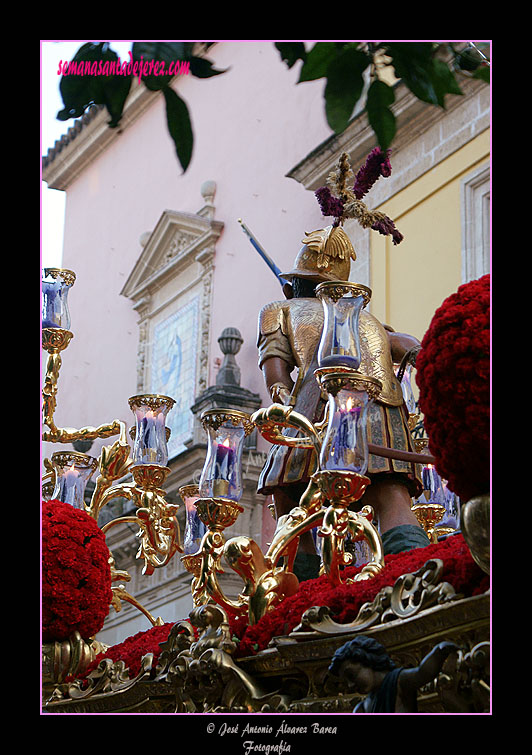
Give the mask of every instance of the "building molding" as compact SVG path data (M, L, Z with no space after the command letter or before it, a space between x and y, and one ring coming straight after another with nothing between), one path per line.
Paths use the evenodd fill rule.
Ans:
M66 190L69 186L97 156L109 147L115 140L119 139L124 130L140 118L160 94L160 92L153 92L133 82L119 125L115 129L109 126L109 114L104 106L92 106L67 132L48 152L42 161L42 178L50 189Z
M120 294L133 300L137 307L147 295L152 294L194 262L198 262L205 271L209 270L215 251L215 246L224 226L223 222L196 214L169 210L165 210L161 215L152 232L145 238L142 252L134 266Z
M351 164L355 170L363 163L366 156L376 145L376 139L365 112L361 112L353 118L342 134L334 134L319 145L285 175L303 184L306 189L314 191L325 183L327 177L337 161L340 154L345 151L350 155ZM483 82L472 79L460 80L463 96L450 96L445 109L422 102L400 81L394 86L395 102L391 108L396 118L397 130L393 145L395 155L413 142L432 127L447 119L489 86ZM461 139L455 140L449 149L455 151L477 135L475 128L463 129ZM441 151L435 158L436 164L446 158L451 152ZM387 185L388 194L396 192L397 188L392 179ZM409 179L411 183L418 177L412 174ZM382 202L389 197L383 197Z
M462 262L462 284L478 278L490 271L490 191L491 185L490 164L482 166L464 178L461 182Z

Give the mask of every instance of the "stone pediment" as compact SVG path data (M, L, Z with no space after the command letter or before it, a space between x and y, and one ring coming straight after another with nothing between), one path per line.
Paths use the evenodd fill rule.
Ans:
M120 294L136 301L160 287L167 281L195 262L205 265L213 257L216 243L223 229L223 222L212 219L207 207L195 214L165 209L152 232L142 237L143 249Z

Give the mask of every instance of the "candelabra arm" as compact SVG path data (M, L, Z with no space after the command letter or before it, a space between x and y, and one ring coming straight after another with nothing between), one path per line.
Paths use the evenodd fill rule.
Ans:
M225 595L218 581L217 574L223 572L221 565L221 557L224 552L225 540L220 531L212 530L205 533L202 540L199 551L201 562L197 576L193 579L192 590L194 605L198 606L209 602L213 600L229 613L240 615L247 611L247 597L243 594L239 595L236 602Z
M251 420L264 438L273 444L302 448L314 448L319 455L321 442L317 428L302 414L293 410L293 407L279 404L274 404L267 408L261 408L251 416ZM282 434L282 429L295 429L303 432L303 437L293 437Z
M146 616L153 626L159 626L165 623L161 617L154 618L152 614L135 598L126 590L123 584L118 585L112 585L111 589L113 594L111 604L117 613L121 611L121 601L124 600L134 606ZM130 581L131 577L127 571L116 569L114 557L110 554L109 562L111 570L111 582L119 580ZM120 520L122 521L135 519L132 517L125 517ZM119 520L115 520L116 521L109 524L113 524Z
M144 558L143 574L151 575L155 569L167 565L176 552L184 552L181 543L180 530L176 515L179 508L178 504L168 503L165 498L165 491L159 487L170 470L154 465L138 465L132 469L136 485L136 498L135 502L138 507L136 514L138 522L141 528L141 543L137 557Z
M123 600L136 607L139 611L145 615L153 626L161 626L166 622L160 617L155 618L141 603L128 592L123 585L112 586L113 597L112 604L116 612L121 611L121 601Z
M355 579L357 581L368 579L380 572L384 566L384 552L381 538L378 531L375 527L372 522L374 512L371 506L364 506L359 513L349 512L349 526L354 540L358 535L359 539L364 539L369 545L373 555L373 559L364 566Z
M48 358L46 371L42 393L43 399L43 404L42 408L43 414L43 423L50 428L50 433L44 434L53 436L57 435L58 431L53 418L57 403L56 397L57 391L57 382L62 361L61 357L59 353L51 353ZM43 434L43 439L46 439Z
M295 538L299 538L302 534L315 526L320 521L324 512L322 508L323 496L317 484L312 479L300 499L298 506L294 507L288 514L279 519L278 526L266 555L274 567L282 556L288 555L290 568L291 568L298 544L293 542Z
M108 523L101 530L105 532L118 523L133 522L140 526L141 543L136 557L144 559L143 574L151 575L155 569L167 565L176 552L183 552L179 525L176 515L180 505L167 503L164 490L160 487L170 469L156 465L139 465L131 467L132 463L127 456L128 447L125 441L125 428L120 439L111 446L103 449L100 459L100 468L102 472L97 481L89 512L96 520L99 512L112 498L125 498L133 501L137 508L136 515L118 518ZM131 468L134 482L125 482L109 486L110 481L123 476Z
M244 581L245 587L239 596L242 606L247 607L249 623L253 624L287 597L294 594L298 590L299 582L292 570L299 538L303 533L318 525L322 519L324 511L321 507L321 495L315 483L311 482L302 497L299 506L295 507L289 514L279 520L279 525L268 551L264 554L256 542L247 536L234 537L225 544L223 551L226 560L231 567ZM281 557L285 557L285 562L282 567L276 566Z
M103 506L115 497L124 497L130 500L135 497L136 483L124 483L113 485L113 483L129 473L132 461L129 455L130 448L127 440L125 423L119 421L120 429L120 438L111 446L106 446L102 448L100 456L98 460L100 473L97 479L88 512L96 521Z
M42 434L43 441L50 442L70 443L76 440L91 440L113 436L121 432L122 423L116 420L111 423L102 424L98 427L88 426L80 429L70 428L58 428L54 420L54 415L57 403L56 397L59 374L62 363L61 352L67 348L73 336L73 332L60 328L43 328L42 333L42 348L48 352L48 357L44 385L42 392L43 400L43 423L50 429Z
M43 441L57 443L71 443L77 440L94 440L100 438L106 438L120 433L122 423L118 420L108 423L103 424L97 427L92 426L88 426L77 429L68 427L64 428L57 428L50 416L45 418L45 422L50 428L50 432L43 432Z
M52 491L54 490L57 477L57 473L53 464L48 458L43 458L43 465L46 470L45 474L42 477L42 482L43 488L46 483L49 483Z
M353 541L366 540L373 554L373 559L365 565L355 577L346 579L346 584L371 578L381 571L384 565L384 558L381 538L372 523L373 509L369 506L365 506L361 511L356 513L348 510L342 505L337 505L333 503L324 514L322 526L318 534L323 538L322 557L324 569L333 585L341 585L344 581L342 577L342 569L350 564L352 560L352 555L344 551L346 536L350 531Z
M122 516L124 517L119 517L108 522L100 528L104 534L107 534L111 528L117 525L130 523L133 524L139 524L138 518L135 516Z

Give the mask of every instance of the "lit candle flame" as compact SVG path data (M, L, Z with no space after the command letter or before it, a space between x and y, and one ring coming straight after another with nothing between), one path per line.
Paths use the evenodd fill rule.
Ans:
M351 411L352 407L353 409L354 402L351 396L349 396L346 402L346 407L347 411Z
M72 463L72 465L65 473L65 477L68 479L73 477L77 477L80 475L79 474L75 467L74 463Z
M220 444L227 448L230 447L230 438L228 437Z

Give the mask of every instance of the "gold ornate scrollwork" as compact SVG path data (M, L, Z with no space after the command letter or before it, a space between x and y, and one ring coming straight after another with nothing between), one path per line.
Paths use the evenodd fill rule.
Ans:
M293 638L301 640L316 633L330 635L343 634L355 631L360 632L374 626L398 619L409 618L428 608L456 600L460 598L450 583L442 582L443 562L439 559L431 559L414 573L400 576L393 585L383 588L372 601L362 605L354 621L344 624L337 623L332 617L328 608L317 606L308 609L303 615L300 623L291 634Z
M439 559L430 559L419 570L412 574L406 574L399 577L396 582L392 591L390 609L394 616L398 618L406 618L428 607L446 602L456 598L455 590L449 583L440 581L443 570L443 561Z
M490 663L491 657L489 640L475 644L467 653L460 649L454 659L448 662L436 680L436 690L447 712L460 712L481 713L490 711Z
M224 572L221 566L221 560L224 550L225 540L219 531L208 531L203 537L197 556L198 560L195 565L197 572L193 578L191 586L194 606L200 606L208 603L213 600L231 614L243 615L247 610L247 601L245 596L239 596L236 601L227 597L220 586L217 575Z
M203 537L197 553L183 556L182 561L187 569L193 576L191 587L194 606L201 606L213 600L231 614L241 615L247 611L247 598L243 595L238 597L236 601L229 598L225 595L219 583L217 575L224 572L220 562L224 551L225 541L222 530L232 525L243 511L243 507L233 500L221 498L201 498L196 501L196 509L200 518L208 529Z
M225 557L230 566L241 576L245 583L245 588L239 597L248 611L249 624L254 624L266 613L277 605L283 600L297 591L299 584L297 577L287 569L276 568L269 557L265 557L258 545L251 538L241 536L232 539L226 543L224 550Z
M46 706L58 701L68 699L80 701L92 697L97 694L105 694L123 692L133 687L151 672L153 664L153 654L149 653L142 658L138 674L131 679L130 672L123 661L114 662L106 658L100 661L97 668L88 675L86 679L77 679L70 683L56 688Z
M96 656L100 649L99 643L84 640L77 630L67 640L60 642L44 643L42 650L42 661L43 685L59 684L68 676L83 673Z
M162 650L158 673L172 683L179 701L180 710L195 712L242 712L259 711L273 703L277 710L288 710L289 698L278 691L268 692L248 673L239 667L232 659L236 646L231 636L227 614L221 606L210 603L194 609L189 616L190 625L195 626L199 632L199 639L193 640L189 629L181 622L169 640L161 646ZM175 650L189 644L175 656ZM188 634L183 635L179 644L179 634L184 631Z

